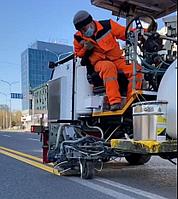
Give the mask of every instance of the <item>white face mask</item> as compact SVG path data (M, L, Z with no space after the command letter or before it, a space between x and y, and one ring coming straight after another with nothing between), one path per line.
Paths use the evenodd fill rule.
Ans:
M84 35L87 37L91 37L94 33L95 29L91 26L90 25L86 31L85 31Z

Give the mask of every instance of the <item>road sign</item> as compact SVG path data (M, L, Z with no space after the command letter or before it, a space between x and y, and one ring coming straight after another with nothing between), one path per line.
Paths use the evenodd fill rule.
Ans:
M11 98L18 99L23 99L23 94L17 93L11 93Z

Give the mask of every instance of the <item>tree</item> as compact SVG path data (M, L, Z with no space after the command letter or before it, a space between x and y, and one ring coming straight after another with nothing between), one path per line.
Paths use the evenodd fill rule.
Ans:
M12 117L12 126L21 126L22 124L21 120L22 114L20 111L15 111L17 112L13 112Z

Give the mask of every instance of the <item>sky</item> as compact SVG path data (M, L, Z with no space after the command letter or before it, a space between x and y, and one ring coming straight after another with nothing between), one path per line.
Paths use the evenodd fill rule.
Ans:
M11 88L12 92L17 93L21 93L21 53L33 43L38 40L48 42L54 42L67 44L72 46L73 36L75 30L72 21L73 21L73 17L77 11L82 10L86 10L97 20L107 19L111 18L115 20L117 17L112 16L111 12L104 9L99 8L92 5L90 0L19 0L0 0L0 80L4 80L12 84ZM6 94L4 95L0 94L0 104L4 104L9 103L9 86L1 81L0 82L0 92ZM12 99L12 110L21 110L21 100L17 99ZM162 20L158 20L159 28L163 27L163 23ZM125 21L121 18L118 22L124 26Z

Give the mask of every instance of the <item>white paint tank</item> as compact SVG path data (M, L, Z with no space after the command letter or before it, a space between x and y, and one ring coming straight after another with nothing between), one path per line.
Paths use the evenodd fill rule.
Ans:
M168 124L167 125L167 133L171 138L176 139L177 137L177 60L171 64L164 75L162 79L159 87L157 96L157 100L165 100L168 102L167 109Z

